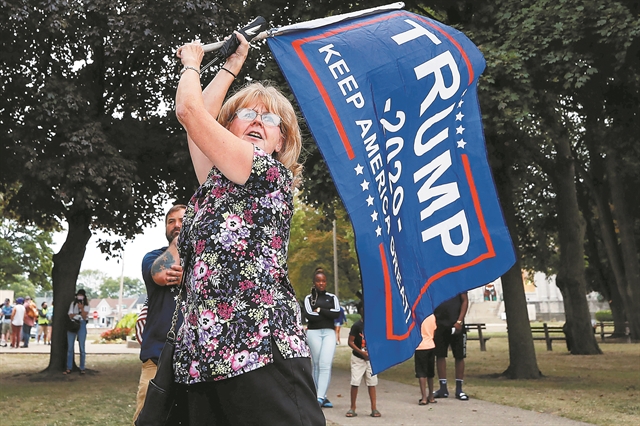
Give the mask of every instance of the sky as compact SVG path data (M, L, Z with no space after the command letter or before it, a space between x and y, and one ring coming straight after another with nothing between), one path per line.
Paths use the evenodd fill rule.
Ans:
M125 243L124 256L124 276L142 280L141 269L141 265L144 255L150 251L166 246L167 242L165 235L164 217L156 222L153 226L145 228L144 233L138 235L135 239ZM92 236L87 245L85 255L81 267L81 271L86 270L98 270L113 278L119 278L122 272L122 264L119 258L106 261L105 256L97 247L97 243L99 239L109 239L109 234L99 233ZM66 238L67 230L54 234L52 248L55 254L59 251Z

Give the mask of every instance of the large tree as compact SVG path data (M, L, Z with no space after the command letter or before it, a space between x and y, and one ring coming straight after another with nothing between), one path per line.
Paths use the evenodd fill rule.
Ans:
M53 287L56 306L53 341L49 370L58 371L64 368L66 345L63 319L66 305L72 300L81 262L92 231L100 229L112 233L117 241L102 246L107 251L121 248L121 238L130 238L162 215L162 204L170 197L185 201L197 184L189 162L184 135L170 110L177 80L178 64L174 57L174 48L185 41L215 32L226 34L232 26L223 20L236 24L236 15L221 5L211 2L198 2L197 9L189 1L61 1L13 0L4 3L0 13L2 96L0 103L0 126L4 140L0 149L0 193L10 194L5 211L20 221L51 229L65 222L68 228L67 240L53 258Z
M505 218L516 250L516 264L501 277L504 296L509 345L509 364L501 375L511 379L536 379L542 376L538 366L527 312L522 269L533 269L531 259L537 259L538 269L549 270L548 263L553 261L546 250L536 250L537 247L554 245L544 233L534 232L540 229L548 229L544 222L545 203L533 202L526 194L534 181L538 187L544 185L544 181L536 170L527 166L527 153L518 148L527 142L528 136L523 128L528 119L528 104L530 100L530 81L510 50L504 49L492 40L486 40L478 35L488 67L479 83L479 88L487 148L495 182ZM524 226L521 217L524 210L533 223L531 227Z
M493 89L503 91L505 101L498 107L509 111L511 97L525 106L527 113L518 124L526 138L516 136L513 141L525 155L530 164L517 160L518 164L542 172L551 186L541 186L534 174L529 184L542 195L551 193L555 206L549 211L548 196L534 196L535 208L523 214L533 224L539 222L532 213L547 205L545 216L551 218L541 232L556 234L560 261L552 266L558 273L557 282L563 294L573 353L600 353L589 326L589 315L584 297L586 291L584 252L585 224L583 215L584 209L596 209L605 248L629 317L633 334L636 313L640 311L636 293L637 281L626 279L626 270L636 275L638 261L636 244L638 236L631 211L636 210L637 203L616 194L624 194L624 187L638 183L636 169L625 164L637 164L638 106L638 68L629 65L637 64L640 40L638 10L631 7L632 2L618 1L607 2L572 0L554 2L546 0L532 0L516 3L505 1L486 2L490 11L476 28L483 42L491 43L490 49L511 53L500 60L505 64L512 63L513 78L506 76ZM577 200L577 165L592 192L595 203L582 203L582 213ZM526 75L529 82L523 85L516 75ZM612 216L621 229L616 236ZM520 233L521 238L531 234L541 234L535 231ZM618 173L628 178L614 183ZM539 237L539 247L545 249L548 245ZM620 255L626 248L626 258Z

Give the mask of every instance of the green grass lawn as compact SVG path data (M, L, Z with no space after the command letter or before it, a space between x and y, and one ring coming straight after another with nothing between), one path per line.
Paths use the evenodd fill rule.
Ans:
M77 373L67 376L60 374L52 377L37 374L48 365L49 355L3 354L0 358L0 424L8 424L18 426L62 426L89 425L120 426L132 423L132 416L135 410L135 398L140 371L141 363L136 355L87 355L87 375L81 376Z
M538 380L509 380L495 377L508 367L508 353L507 338L492 334L486 352L480 352L478 341L470 341L466 363L465 390L471 397L511 406L559 415L577 420L600 425L638 425L640 417L640 344L608 343L599 345L605 355L591 356L570 356L560 341L551 352L546 351L544 342L535 342L538 365L545 377ZM140 361L136 355L87 355L88 372L84 377L78 374L45 376L38 373L48 365L48 355L4 354L0 356L0 423L19 426L86 425L129 425L135 408L135 397L140 370ZM382 373L381 378L406 383L417 387L417 381L414 377L413 361L409 360ZM336 352L334 364L336 368L349 369L350 350L341 345ZM454 379L453 362L448 362L448 378Z

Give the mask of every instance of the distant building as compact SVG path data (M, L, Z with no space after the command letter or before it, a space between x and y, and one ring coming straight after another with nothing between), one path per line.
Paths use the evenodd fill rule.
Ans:
M119 298L103 298L101 299L94 299L90 300L89 325L91 327L111 328L117 323L120 313L118 309ZM143 295L138 297L122 298L121 317L131 313L139 313L146 298L147 297Z
M13 305L15 301L14 296L14 291L12 290L0 290L0 303L4 304L5 299L9 297L11 305Z
M562 295L556 284L556 275L547 276L539 271L532 275L523 270L523 280L528 313L530 321L556 321L561 322L565 321L564 307ZM482 286L469 291L470 307L467 322L489 322L493 317L497 320L506 320L501 278L486 286ZM595 318L595 312L610 309L609 305L598 292L593 292L586 295L592 318ZM491 297L491 293L495 293L495 300ZM489 292L489 300L486 299Z

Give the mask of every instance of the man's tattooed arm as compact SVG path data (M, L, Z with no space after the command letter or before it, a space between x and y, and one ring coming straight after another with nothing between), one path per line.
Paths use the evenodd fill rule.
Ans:
M152 265L151 270L151 276L155 283L162 286L171 285L177 285L180 283L182 275L182 268L180 264L178 253L174 242L172 242L168 249L157 258Z

